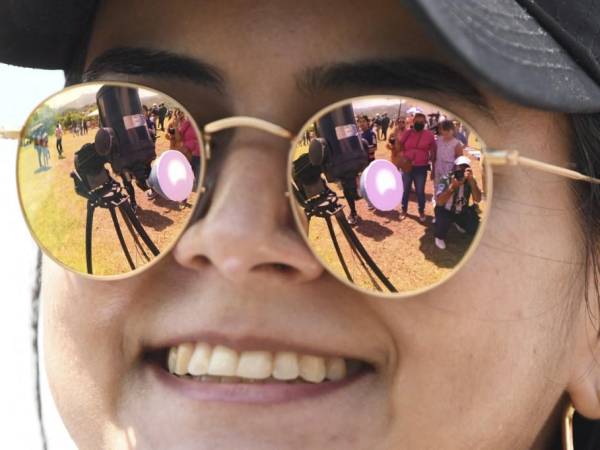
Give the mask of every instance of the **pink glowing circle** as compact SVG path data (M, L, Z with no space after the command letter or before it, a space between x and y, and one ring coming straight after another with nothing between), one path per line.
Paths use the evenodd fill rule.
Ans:
M381 211L389 211L395 209L401 202L403 194L403 188L402 177L399 171L390 161L379 159L370 163L368 167L363 171L360 181L360 185L362 196L366 198L375 208Z
M166 150L158 159L155 166L157 180L159 189L164 196L173 201L182 201L188 198L192 191L194 182L194 176L191 165L187 159L181 152L174 150Z

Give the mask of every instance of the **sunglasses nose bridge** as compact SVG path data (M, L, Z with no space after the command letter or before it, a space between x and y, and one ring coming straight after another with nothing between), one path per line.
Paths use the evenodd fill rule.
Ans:
M228 129L241 127L257 129L288 140L292 140L293 136L291 132L280 126L271 122L258 118L246 116L235 116L218 120L205 125L204 132L207 136Z

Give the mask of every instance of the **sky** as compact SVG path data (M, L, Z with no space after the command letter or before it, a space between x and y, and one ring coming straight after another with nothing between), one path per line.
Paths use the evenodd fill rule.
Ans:
M21 449L41 449L39 429L35 410L30 323L30 298L37 250L20 212L16 186L16 141L0 139L0 189L5 195L2 210L4 219L0 225L0 247L5 255L12 256L0 259L0 282L2 297L0 304L0 351L12 370L0 370L0 448ZM19 130L29 114L42 100L63 87L64 79L61 71L44 71L19 68L0 64L0 129ZM44 368L42 363L41 389L44 419L49 441L49 449L76 450L61 421L50 394Z
M54 93L62 89L64 85L64 76L62 71L52 71L32 69L0 64L0 129L11 130L19 130L24 124L28 116L41 102Z

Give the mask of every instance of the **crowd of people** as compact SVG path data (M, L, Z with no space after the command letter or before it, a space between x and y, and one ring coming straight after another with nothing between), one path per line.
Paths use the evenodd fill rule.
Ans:
M427 114L417 111L411 114L403 115L391 120L385 112L370 119L367 115L360 115L355 118L358 132L368 156L369 163L374 160L378 141L385 141L391 160L401 171L404 189L399 220L407 219L410 194L414 190L417 201L418 220L422 223L426 222L425 208L426 204L426 186L428 179L433 183L434 231L434 242L437 248L446 250L446 240L452 223L458 232L474 235L479 225L479 210L478 205L482 196L481 188L473 174L471 159L464 155L469 136L469 130L460 123L450 120L441 113ZM356 209L355 202L359 197L351 182L342 180L344 195L350 208L348 222L352 225L356 225L360 219ZM369 205L369 211L374 209Z
M143 105L146 122L152 140L156 142L159 129L165 132L165 138L169 143L169 149L177 150L183 153L190 162L194 176L194 191L196 191L200 173L200 164L201 160L200 151L200 145L198 137L191 121L180 108L170 109L166 107L164 102L159 105L155 104L150 107ZM151 189L146 193L149 199L156 198L157 194ZM169 120L166 131L164 125L165 119Z
M92 126L91 121L88 119L80 119L82 120L74 121L71 125L71 133L76 136L83 136L88 134L89 130Z
M199 175L200 157L200 148L199 141L191 121L187 118L181 109L170 109L163 103L155 104L150 107L142 105L146 120L146 124L152 141L156 142L159 130L165 132L164 138L169 142L169 148L181 151L191 163L196 179ZM90 120L73 121L66 129L61 122L57 122L54 131L58 159L65 159L63 144L63 139L66 132L70 132L73 136L84 136L96 125ZM31 139L37 152L39 169L48 169L50 160L49 137L46 131L37 131L31 135ZM157 194L151 191L147 196L154 198ZM165 120L169 121L165 128Z

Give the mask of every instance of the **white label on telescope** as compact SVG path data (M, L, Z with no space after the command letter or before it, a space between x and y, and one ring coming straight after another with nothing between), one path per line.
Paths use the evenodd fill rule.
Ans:
M137 114L133 115L123 116L123 119L125 127L128 130L139 127L144 126L146 122L145 120L145 116L142 114Z
M357 136L357 129L355 124L346 124L348 125L343 125L335 127L336 136L338 140L346 139L352 137Z

